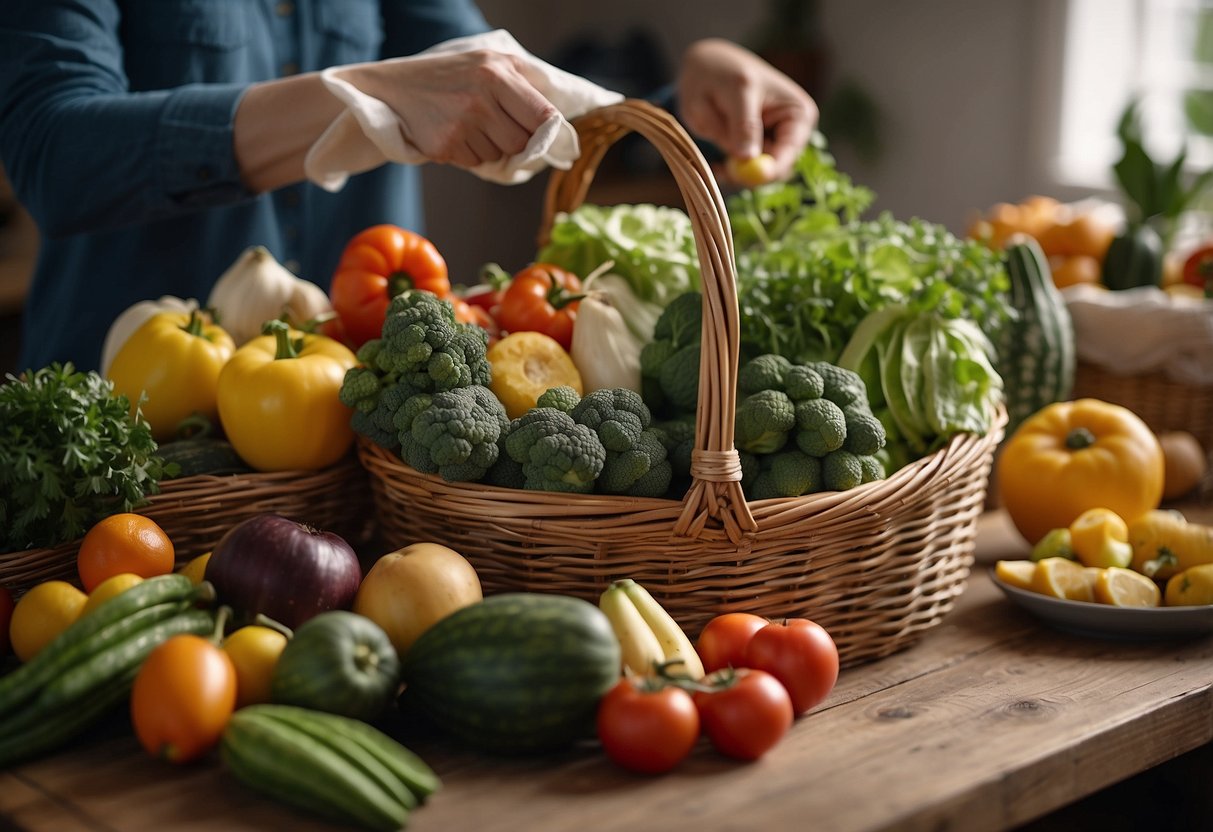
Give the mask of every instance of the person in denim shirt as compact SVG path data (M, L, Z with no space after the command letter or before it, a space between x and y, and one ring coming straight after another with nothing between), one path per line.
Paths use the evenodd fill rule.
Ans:
M43 240L24 315L21 369L70 360L83 369L96 368L108 324L132 303L166 294L205 299L218 276L250 245L264 245L292 270L326 288L343 242L369 225L386 222L422 231L420 176L414 167L389 164L353 177L338 194L330 194L304 180L305 153L342 108L322 84L318 70L335 65L360 64L344 77L407 116L411 142L431 159L467 168L519 152L553 108L525 79L510 56L483 51L391 64L379 59L416 53L442 41L489 30L482 14L470 0L7 0L0 22L0 157L17 195L38 224ZM690 129L735 156L751 157L764 148L777 157L776 174L787 172L816 122L816 108L805 91L751 53L725 41L705 40L692 45L683 58L678 88L680 115Z

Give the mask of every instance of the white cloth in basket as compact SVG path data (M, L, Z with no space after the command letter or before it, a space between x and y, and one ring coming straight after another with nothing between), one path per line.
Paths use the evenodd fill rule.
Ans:
M1120 375L1140 375L1160 372L1175 382L1200 386L1213 385L1213 301L1171 295L1156 287L1142 287L1120 291L1111 291L1092 285L1080 284L1065 288L1062 293L1073 321L1078 358Z
M567 170L580 153L577 135L569 121L593 109L622 101L623 96L551 65L528 53L507 31L499 30L443 42L415 56L390 60L403 62L438 54L453 54L480 49L518 55L524 59L523 74L559 111L538 128L520 154L474 167L471 172L483 179L503 184L519 184L549 166ZM405 138L404 119L383 102L359 90L342 77L343 67L331 67L320 73L326 86L348 108L331 124L309 150L305 160L305 173L309 179L332 193L343 188L350 175L372 169L388 161L406 164L420 164L428 161L424 154Z

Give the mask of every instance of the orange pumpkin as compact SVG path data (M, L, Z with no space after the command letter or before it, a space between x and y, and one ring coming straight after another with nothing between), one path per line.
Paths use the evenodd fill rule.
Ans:
M1001 499L1012 522L1028 542L1034 544L1052 529L1066 527L1085 510L1098 507L1109 508L1129 523L1159 505L1164 483L1164 460L1161 445L1153 432L1135 413L1121 406L1093 399L1050 404L1024 421L1003 448L998 465L998 486Z

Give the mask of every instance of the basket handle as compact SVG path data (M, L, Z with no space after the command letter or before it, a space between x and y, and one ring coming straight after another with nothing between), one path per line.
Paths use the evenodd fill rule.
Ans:
M568 171L553 170L547 186L539 242L545 245L557 213L572 211L583 203L595 172L609 146L634 130L656 147L677 182L691 222L701 268L703 300L702 342L694 450L691 463L692 484L684 498L682 511L674 528L675 535L698 537L710 519L719 522L735 545L757 528L741 488L741 465L733 440L740 331L731 229L725 205L710 167L693 141L670 113L644 101L631 99L590 112L574 121L582 152Z

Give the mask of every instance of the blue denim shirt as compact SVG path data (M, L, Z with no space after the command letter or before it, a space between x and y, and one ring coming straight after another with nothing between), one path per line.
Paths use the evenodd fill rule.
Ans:
M251 83L324 67L415 53L441 41L489 29L472 0L5 0L0 26L0 158L17 194L44 236L24 316L21 370L70 359L81 369L97 368L104 335L113 319L132 303L168 294L205 300L215 279L250 245L263 245L298 274L326 288L344 243L362 228L382 221L421 230L420 180L417 168L389 165L352 178L336 195L306 183L257 196L243 188L233 150L233 117L242 95Z

